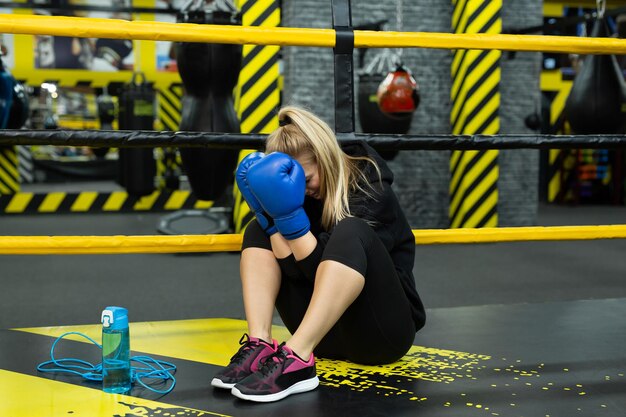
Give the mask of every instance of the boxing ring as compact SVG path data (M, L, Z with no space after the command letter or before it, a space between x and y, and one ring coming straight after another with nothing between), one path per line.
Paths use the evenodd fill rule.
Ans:
M524 415L557 416L620 416L626 414L626 358L623 347L626 343L626 303L622 298L559 303L462 308L430 311L426 335L417 334L416 344L400 362L382 367L362 366L340 361L319 360L318 371L322 384L318 390L269 405L244 404L209 386L210 376L228 361L246 324L242 320L212 319L133 323L131 329L131 349L176 363L178 368L176 389L163 398L135 388L129 396L107 395L97 385L69 377L37 373L35 365L47 358L51 341L65 331L78 331L98 337L99 325L0 330L0 389L3 393L0 414L10 416L34 415L111 416L292 415L313 416L326 415L515 416ZM0 16L0 33L22 34L267 45L337 47L338 32L332 29L268 28L116 21L101 19L15 15ZM0 236L0 256L33 255L105 255L235 252L241 249L241 234L201 236ZM554 36L379 32L354 31L353 46L373 48L395 47L560 52L591 54L626 54L626 39L583 39ZM117 147L192 146L239 149L260 148L264 135L169 132L116 132L0 130L0 145L113 146ZM391 136L363 135L345 131L337 133L339 141L366 140L379 150L464 149L625 148L626 135L551 135ZM414 230L416 245L467 244L626 239L626 225L596 225L590 226L516 227L473 229ZM58 356L93 357L93 351L77 340L59 347ZM276 325L275 338L286 337L286 329Z

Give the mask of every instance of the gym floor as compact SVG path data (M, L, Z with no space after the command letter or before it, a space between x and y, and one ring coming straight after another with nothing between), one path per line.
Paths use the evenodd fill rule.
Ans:
M249 404L209 387L211 376L229 360L245 327L238 275L238 253L130 255L0 256L0 393L0 416L91 416L198 415L267 416L273 415L464 416L626 416L626 281L626 240L580 241L416 246L415 274L417 287L428 310L427 326L416 335L413 349L399 363L378 367L366 367L344 362L318 360L321 388L271 404ZM76 376L37 373L36 365L50 358L50 348L56 336L68 331L78 331L98 337L100 312L106 305L120 305L130 309L132 354L145 353L177 364L177 386L163 397L135 386L128 397L103 394L97 385ZM154 235L162 213L132 214L10 216L0 217L0 235ZM613 206L565 206L543 205L539 207L538 226L626 224L626 208ZM76 357L97 362L98 353L91 344L66 339L57 346L56 357ZM286 337L287 333L276 316L275 336Z

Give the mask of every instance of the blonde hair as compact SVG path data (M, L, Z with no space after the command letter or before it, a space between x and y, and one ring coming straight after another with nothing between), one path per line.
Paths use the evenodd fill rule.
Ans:
M339 144L335 135L328 124L312 113L302 108L293 106L286 106L279 110L278 117L281 126L269 135L266 142L266 152L283 152L295 158L301 158L305 161L317 164L320 183L319 195L323 202L322 225L326 230L330 230L336 223L347 217L351 217L349 202L349 193L357 189L371 197L370 191L364 189L362 184L368 184L367 178L359 166L359 161L366 161L372 164L380 177L380 171L374 160L368 157L352 157L344 153Z

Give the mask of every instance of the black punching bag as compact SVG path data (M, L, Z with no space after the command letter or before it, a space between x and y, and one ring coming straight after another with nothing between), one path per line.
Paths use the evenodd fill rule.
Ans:
M144 76L142 82L137 82L138 73L134 73L130 83L123 86L119 99L118 125L120 130L153 130L154 126L155 110L154 106L155 92L151 85L147 83ZM119 153L119 166L120 170L119 183L124 186L129 195L139 197L151 194L155 190L154 179L156 172L156 162L154 158L152 148L120 148Z
M194 43L177 43L176 48L176 56L179 72L186 91L182 101L182 114L179 129L183 131L196 131L234 133L240 132L240 126L234 107L232 93L237 83L241 64L241 45ZM183 166L194 194L199 200L215 200L221 197L232 180L237 161L238 151L234 150L195 148L180 148L180 152ZM185 23L210 24L241 24L240 19L231 11L211 11L197 10L179 14L177 21Z
M100 122L100 130L113 130L113 125L116 115L116 111L115 104L112 97L105 92L99 95L96 100L98 118ZM92 148L92 151L97 158L104 158L109 151L109 147L98 147L96 148Z
M12 103L6 126L7 129L21 129L26 122L29 116L30 107L28 94L22 83L15 82L13 86Z
M616 59L615 55L588 55L584 60L582 68L575 78L572 88L565 105L564 114L571 127L572 131L577 134L616 134L624 132L626 117L626 84ZM598 18L594 23L591 37L608 37L608 29L604 18Z

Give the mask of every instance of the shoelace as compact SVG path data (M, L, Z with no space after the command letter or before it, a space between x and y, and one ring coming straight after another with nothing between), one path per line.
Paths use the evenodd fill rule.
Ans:
M257 343L251 341L248 335L244 333L239 342L241 346L239 350L235 353L231 359L231 361L237 361L245 358L249 351L253 349Z
M260 371L265 377L271 372L278 366L286 361L288 352L283 349L284 342L279 345L279 346L276 352L268 356L260 361L259 373Z

